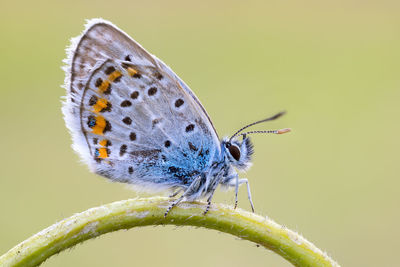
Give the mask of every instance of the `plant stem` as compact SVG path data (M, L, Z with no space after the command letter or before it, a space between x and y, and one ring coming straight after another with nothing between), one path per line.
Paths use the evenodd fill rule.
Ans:
M234 210L230 207L220 204L212 204L211 208L207 215L203 215L205 204L200 202L182 203L172 209L165 219L164 214L170 203L169 198L159 197L124 200L93 208L63 220L45 229L14 247L0 258L0 266L37 266L53 255L84 241L109 232L141 226L158 225L194 226L217 230L234 235L240 238L251 241L275 252L283 257L296 266L340 266L311 243L297 233L279 225L270 219L238 209Z

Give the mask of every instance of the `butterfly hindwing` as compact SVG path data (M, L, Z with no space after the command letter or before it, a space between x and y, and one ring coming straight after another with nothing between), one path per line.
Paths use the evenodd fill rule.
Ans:
M91 21L82 36L78 38L72 46L67 64L66 75L67 98L63 109L68 127L72 134L75 149L94 172L118 181L148 186L155 185L159 187L186 186L197 176L207 168L215 153L220 153L218 137L207 114L194 94L163 62L151 55L124 33L110 23L100 20Z

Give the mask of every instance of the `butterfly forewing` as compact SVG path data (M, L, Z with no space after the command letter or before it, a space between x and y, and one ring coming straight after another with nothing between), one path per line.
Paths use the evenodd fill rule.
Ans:
M218 137L207 114L194 94L167 66L110 23L96 20L90 23L83 35L77 39L71 49L67 70L67 99L63 109L67 124L73 136L74 147L93 171L117 181L146 185L158 185L159 187L186 186L197 176L206 170L215 154L220 152Z

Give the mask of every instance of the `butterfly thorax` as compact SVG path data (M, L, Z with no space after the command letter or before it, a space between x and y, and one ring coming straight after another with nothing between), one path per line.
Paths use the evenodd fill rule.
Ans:
M188 191L186 192L187 198L189 201L201 198L207 197L214 192L218 185L223 181L225 177L229 176L234 170L231 166L226 158L222 156L218 159L215 160L207 170L199 175L197 179L194 179L191 185L187 189Z
M193 180L193 184L188 189L188 199L192 200L209 196L213 193L219 184L224 185L222 186L231 184L233 180L237 179L238 175L235 169L242 170L248 169L251 165L251 156L253 153L253 146L249 138L247 137L240 142L236 140L230 141L226 138L221 141L220 153L216 154L209 168L205 172L200 175L198 179Z

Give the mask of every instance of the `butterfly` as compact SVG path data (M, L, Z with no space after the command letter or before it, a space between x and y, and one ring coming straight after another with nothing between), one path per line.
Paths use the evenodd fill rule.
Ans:
M248 135L254 133L269 133L282 134L291 129L241 132L245 129L259 123L276 119L285 113L282 112L263 120L245 126L230 137L220 140L210 118L198 99L185 83L164 63L146 50L121 30L111 23L101 19L93 19L88 22L82 35L72 39L71 45L67 50L67 57L64 68L66 75L64 86L67 92L62 108L67 127L72 135L74 149L93 172L117 182L133 184L153 192L170 189L174 197L181 193L180 197L173 200L165 215L181 201L192 201L207 197L207 207L203 214L208 213L213 195L218 185L235 188L235 209L237 205L238 186L246 183L250 204L254 212L254 206L251 197L249 182L245 178L240 179L236 170L245 170L250 167L253 146Z

